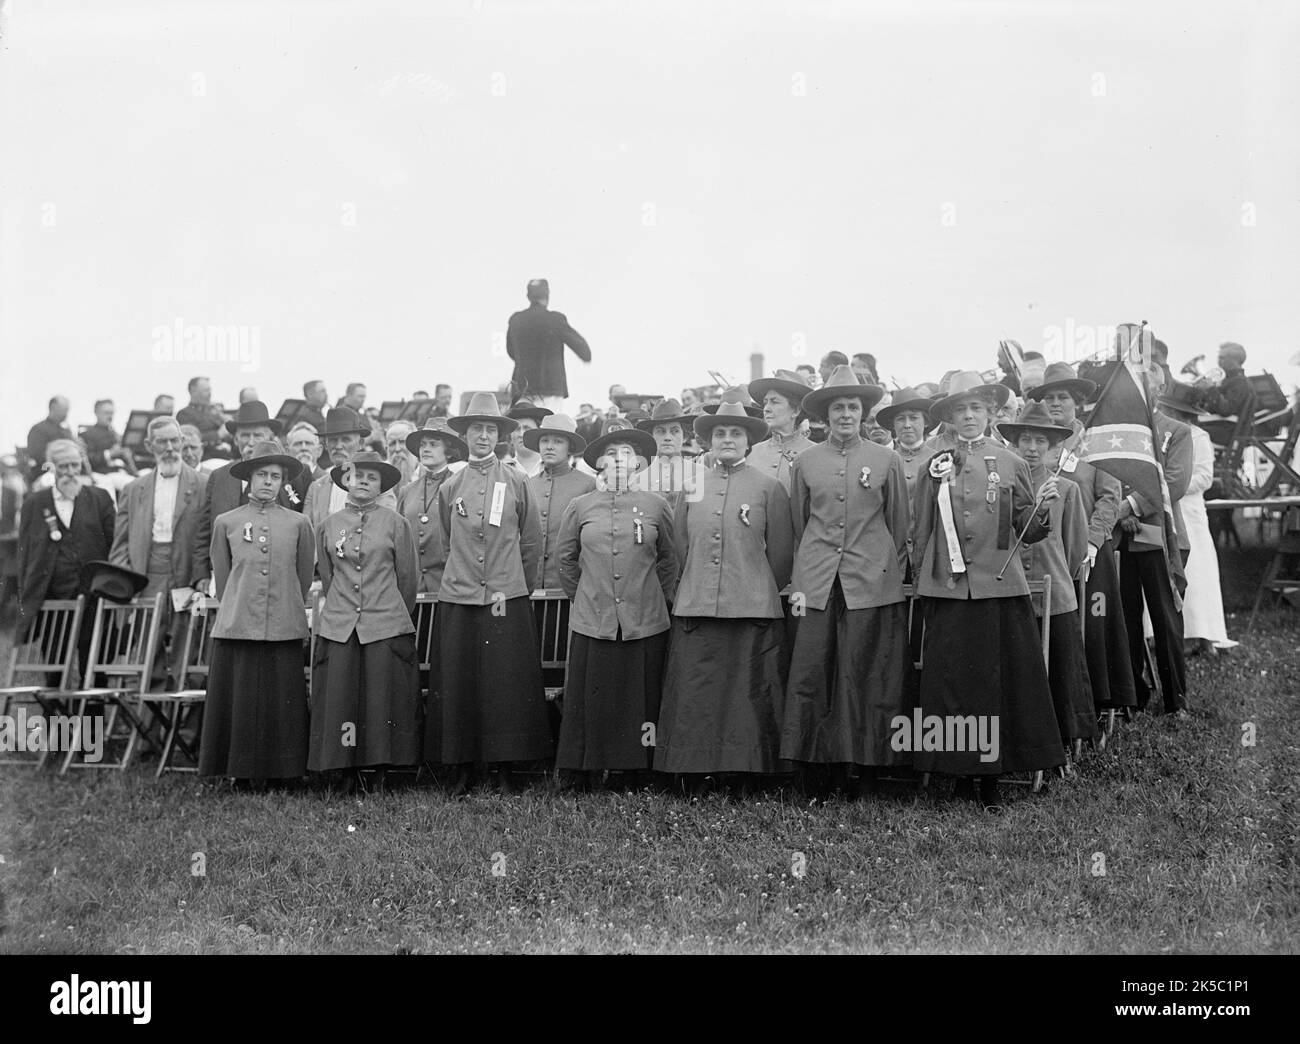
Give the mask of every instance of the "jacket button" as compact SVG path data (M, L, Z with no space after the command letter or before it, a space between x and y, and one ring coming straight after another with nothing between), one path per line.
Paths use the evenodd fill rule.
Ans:
M481 586L485 587L486 585L485 579L480 581L480 586Z
M354 585L354 590L358 590L359 592L359 585Z
M482 556L478 556L478 559L477 559L480 563L484 561L484 557Z
M612 549L612 554L616 556L620 553L618 549Z
M544 511L540 513L541 517L542 518L546 518L548 514Z
M845 496L844 494L840 494L836 497L841 502L845 500Z
M262 569L261 571L261 575L265 576L269 574L267 569Z
M355 611L360 614L362 610L360 606L358 606Z
M838 554L842 554L843 552L843 548L841 547L837 547L836 549L836 553Z
M619 574L615 573L613 577L616 581L617 580L621 579L621 574Z
M360 564L357 564L356 567L356 568L359 572L362 568Z

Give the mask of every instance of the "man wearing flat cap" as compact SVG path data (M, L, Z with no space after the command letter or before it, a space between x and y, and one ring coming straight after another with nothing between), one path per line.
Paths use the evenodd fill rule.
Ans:
M591 362L591 351L585 339L572 328L564 313L549 311L549 285L545 279L533 279L527 285L528 308L511 315L508 324L506 343L507 354L515 363L512 379L514 393L518 398L555 411L562 410L569 393L565 369L564 350L566 346L585 362Z

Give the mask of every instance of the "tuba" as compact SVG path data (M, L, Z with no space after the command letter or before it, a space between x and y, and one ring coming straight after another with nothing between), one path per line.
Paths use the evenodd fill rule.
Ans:
M1182 366L1179 372L1180 376L1189 378L1188 383L1201 390L1217 389L1225 378L1225 372L1217 366L1202 370L1202 364L1206 357L1202 354L1194 357Z

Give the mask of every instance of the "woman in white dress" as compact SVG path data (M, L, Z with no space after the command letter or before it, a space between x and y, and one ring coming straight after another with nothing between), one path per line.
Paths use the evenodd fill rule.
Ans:
M1229 639L1226 632L1216 548L1210 531L1203 493L1213 482L1214 448L1208 434L1196 424L1198 410L1195 402L1196 390L1175 381L1158 401L1160 412L1191 426L1194 458L1193 473L1186 492L1179 503L1190 546L1189 555L1185 565L1187 584L1183 605L1184 639L1188 645L1198 644L1203 652L1214 656L1218 649L1234 648L1238 643Z

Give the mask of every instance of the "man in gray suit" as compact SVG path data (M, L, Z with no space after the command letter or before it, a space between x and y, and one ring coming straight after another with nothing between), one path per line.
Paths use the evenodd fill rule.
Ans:
M170 672L174 681L180 681L177 660L181 652L180 629L185 617L173 613L170 590L190 586L196 574L194 557L195 537L201 517L207 475L183 463L181 456L181 435L178 423L170 417L159 417L150 422L147 432L147 443L156 463L155 468L126 486L118 498L113 544L109 561L149 577L149 583L141 594L143 598L161 592L164 596L161 630L169 652L155 671L155 678L161 678L164 669Z

